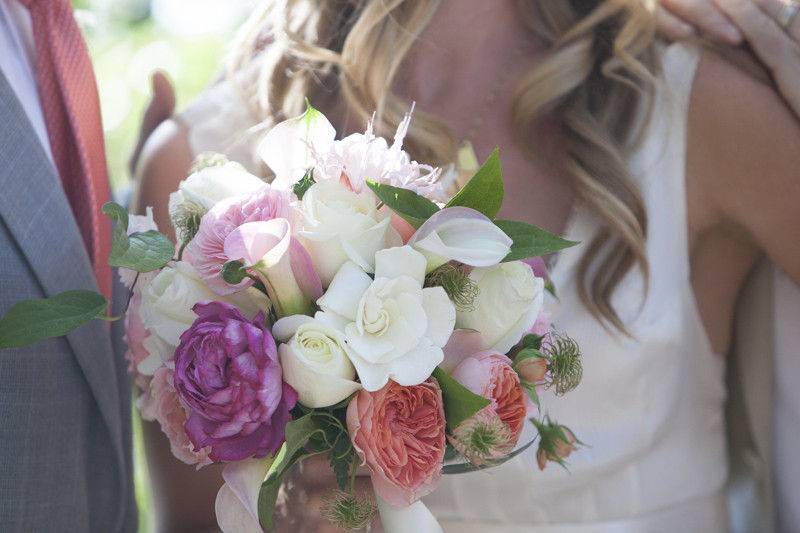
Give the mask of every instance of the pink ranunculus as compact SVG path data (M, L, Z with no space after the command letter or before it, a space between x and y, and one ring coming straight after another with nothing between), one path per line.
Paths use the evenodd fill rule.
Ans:
M511 431L514 444L518 441L526 418L527 410L525 399L526 394L521 385L517 372L513 369L511 360L505 355L490 351L486 351L473 354L462 359L452 372L451 376L471 391L490 400L491 404L487 408L491 408L508 427Z
M145 391L151 377L143 374L138 371L138 365L143 361L148 358L149 354L144 345L144 340L149 336L149 332L145 327L141 319L139 312L141 296L139 293L133 293L124 319L125 333L123 339L127 346L124 356L129 363L128 368L129 373L133 376L134 382L139 389Z
M209 457L215 461L238 461L252 457L261 458L278 451L284 439L285 426L291 419L290 411L297 401L297 392L283 382L276 344L267 326L263 313L259 313L252 321L246 319L238 309L224 302L214 301L195 304L193 308L198 317L189 329L182 334L174 358L174 386L183 403L191 411L184 427L196 451L210 446Z
M230 260L225 251L225 241L229 234L245 223L269 221L275 219L288 219L291 215L290 205L292 197L291 193L266 186L253 194L246 196L233 198L219 202L203 217L197 234L187 247L187 259L216 294L225 295L239 291L253 283L248 277L237 285L230 285L221 278L221 267Z
M445 419L441 389L435 380L431 379L418 385L403 386L391 381L380 390L373 392L362 390L351 400L347 410L347 427L355 449L370 471L373 485L377 493L384 501L396 507L406 507L433 491L440 477L445 449Z
M173 384L174 370L164 365L156 371L150 382L146 393L139 399L138 406L143 418L150 421L154 420L158 422L162 431L168 438L173 455L186 464L195 465L199 468L213 463L209 457L210 447L205 447L196 452L186 432L184 427L188 417L188 412L181 402Z

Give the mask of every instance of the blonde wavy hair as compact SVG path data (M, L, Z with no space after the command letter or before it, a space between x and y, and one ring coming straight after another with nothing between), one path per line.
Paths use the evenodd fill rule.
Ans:
M631 268L638 266L646 281L650 275L644 248L648 222L643 200L627 165L626 155L642 126L657 65L654 52L654 0L518 0L518 8L531 32L549 47L549 55L519 82L513 107L514 122L520 137L545 110L559 117L566 145L567 167L577 197L602 223L594 241L587 243L579 267L579 292L584 305L605 325L626 333L625 326L610 301L614 290ZM377 111L376 130L383 135L393 131L410 106L392 93L393 81L406 55L439 6L438 0L267 0L243 28L227 67L237 80L254 113L268 125L302 112L305 98L334 93L364 122ZM455 136L437 117L417 111L406 146L415 159L441 165L454 161L458 143Z

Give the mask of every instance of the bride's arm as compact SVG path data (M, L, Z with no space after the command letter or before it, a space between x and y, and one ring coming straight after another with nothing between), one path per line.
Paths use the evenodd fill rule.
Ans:
M217 531L214 513L214 504L217 492L222 483L221 468L214 465L198 470L181 462L172 455L168 442L157 423L144 422L144 440L151 485L157 531L171 533L176 532ZM158 227L167 234L172 232L167 206L169 194L177 188L179 182L187 176L193 158L185 127L175 120L167 120L157 127L145 142L137 166L137 189L133 207L136 212L142 213L147 206L152 206Z
M759 80L712 52L706 52L702 58L693 88L689 128L688 177L696 183L695 191L705 205L705 212L719 224L741 232L756 249L785 271L795 283L800 284L800 146L800 121L777 91L768 82Z

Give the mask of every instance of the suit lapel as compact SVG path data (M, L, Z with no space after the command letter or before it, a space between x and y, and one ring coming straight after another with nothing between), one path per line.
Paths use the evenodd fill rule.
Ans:
M98 291L87 252L55 169L32 128L24 111L2 72L0 72L0 215L11 232L47 297L69 290L82 289ZM116 376L109 328L107 323L95 320L66 337L96 399L117 451L120 471L125 474L119 407L119 389Z

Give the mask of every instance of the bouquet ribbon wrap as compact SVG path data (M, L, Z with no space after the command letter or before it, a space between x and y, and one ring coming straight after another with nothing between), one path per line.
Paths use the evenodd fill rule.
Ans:
M443 529L431 512L422 501L418 501L407 507L399 508L393 506L387 503L376 493L376 498L377 506L383 528L386 533L443 533Z

